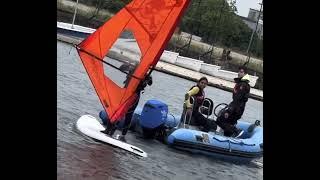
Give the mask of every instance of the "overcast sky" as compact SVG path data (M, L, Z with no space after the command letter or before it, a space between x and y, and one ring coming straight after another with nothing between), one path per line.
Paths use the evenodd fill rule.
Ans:
M247 17L249 12L250 7L251 8L253 9L260 10L260 5L258 4L262 2L262 0L236 0L236 6L238 11L238 15L245 17Z

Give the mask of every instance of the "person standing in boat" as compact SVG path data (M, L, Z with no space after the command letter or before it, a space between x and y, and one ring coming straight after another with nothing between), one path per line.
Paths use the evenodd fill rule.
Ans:
M147 75L144 80L141 81L138 86L136 90L137 98L136 102L132 104L125 116L124 123L122 129L122 134L117 138L120 140L126 142L125 137L130 127L131 121L135 110L139 102L140 98L141 92L143 93L144 90L147 85L151 86L152 84L152 77L151 75ZM108 123L108 120L105 111L101 111L99 114L99 116L107 127L103 132L102 130L102 132L111 136L113 135L117 128L115 124ZM130 66L126 65L119 68L123 71L124 71L128 72L127 79L130 79L128 78L135 69ZM127 84L127 80L122 83Z
M207 132L212 129L216 129L216 126L214 122L205 117L204 116L204 115L199 112L200 108L203 103L205 98L205 94L204 89L207 85L208 81L206 77L202 77L198 80L197 85L191 87L189 91L185 94L185 99L184 106L186 118L185 122L187 123L190 118L190 124L193 125L197 126L201 126L204 128L200 130ZM194 100L196 102L191 102ZM184 118L184 112L183 114L182 118L183 116ZM192 97L194 98L189 98Z
M246 102L248 101L249 93L250 93L249 76L247 73L247 71L246 67L242 66L240 68L239 66L238 77L234 78L235 84L236 83L233 89L233 96L232 94L233 101L229 104L227 108L222 110L216 121L217 125L223 129L224 131L224 135L230 137L230 136L235 137L240 137L244 131L236 128L237 120L239 120L242 116L245 109Z

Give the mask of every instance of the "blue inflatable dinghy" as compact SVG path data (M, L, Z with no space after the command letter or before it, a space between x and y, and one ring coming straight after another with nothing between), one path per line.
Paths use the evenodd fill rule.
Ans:
M237 128L241 129L245 132L240 137L236 138L223 136L223 133L217 132L211 132L207 133L193 128L183 128L179 127L180 123L180 116L176 115L168 114L168 108L166 104L158 100L149 100L144 105L143 109L139 108L136 109L133 116L130 128L132 130L142 129L141 133L145 132L150 133L161 127L165 127L166 129L170 129L170 134L167 136L166 141L168 145L174 148L189 151L195 153L200 153L208 155L214 155L219 154L250 159L260 158L263 154L263 129L260 125L258 120L253 124L242 121L238 121ZM120 120L119 126L121 126L121 122Z

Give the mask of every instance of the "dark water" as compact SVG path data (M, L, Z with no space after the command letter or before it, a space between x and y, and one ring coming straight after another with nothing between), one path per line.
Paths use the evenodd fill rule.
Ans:
M262 179L263 173L263 168L252 163L242 163L201 155L193 154L173 149L154 140L145 140L140 138L135 134L129 132L127 135L127 141L136 146L139 147L148 153L148 158L140 158L121 149L97 142L84 136L76 130L75 125L76 121L81 115L88 114L98 117L98 113L102 108L88 77L80 60L75 49L67 44L57 42L57 89L57 175L58 179L122 179L139 179L143 180L148 179L180 179L184 180L205 179ZM139 104L140 108L148 99L153 98L159 99L169 105L169 111L173 114L178 114L182 112L181 106L184 94L194 83L190 81L158 72L154 72L152 88L148 87L142 96ZM247 104L243 117L246 121L253 122L259 118L263 123L263 103L255 100L250 99ZM229 102L232 94L212 87L206 87L206 92L208 97L212 98L215 104L223 102ZM263 158L258 161L262 162Z

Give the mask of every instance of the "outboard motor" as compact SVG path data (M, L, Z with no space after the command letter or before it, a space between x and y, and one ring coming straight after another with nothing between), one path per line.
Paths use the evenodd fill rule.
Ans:
M144 137L149 138L154 138L157 131L163 128L164 128L166 120L167 120L168 108L167 104L164 103L158 100L148 100L145 104L141 113L140 120L140 126L141 126Z

